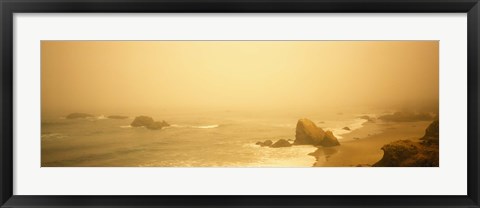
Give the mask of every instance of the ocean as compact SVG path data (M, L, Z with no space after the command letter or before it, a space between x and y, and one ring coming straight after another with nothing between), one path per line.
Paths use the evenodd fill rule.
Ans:
M159 121L164 120L172 125L159 130L150 130L143 127L131 127L130 124L137 115L131 115L126 119L110 119L105 115L99 114L92 118L78 119L67 119L63 116L42 116L41 154L42 167L311 167L315 162L315 158L307 154L313 152L318 148L308 145L304 145L281 148L260 147L254 143L259 141L285 139L294 142L296 122L304 116L293 113L278 113L238 111L212 111L171 112L153 113L148 115ZM348 127L352 130L360 128L367 120L358 118L361 114L335 113L311 115L307 117L325 130L332 130L341 142L342 135L348 133L343 127Z

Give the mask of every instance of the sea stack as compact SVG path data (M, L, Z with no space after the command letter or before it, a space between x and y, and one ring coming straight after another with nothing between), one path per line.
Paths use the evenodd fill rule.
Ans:
M154 120L153 118L146 116L137 116L131 124L132 127L146 127L147 129L156 130L162 129L163 127L170 126L167 122L163 121L159 122Z
M154 122L153 118L146 116L137 116L131 124L132 127L138 127L145 126L145 127L154 123Z
M305 145L326 146L334 146L339 145L338 141L331 131L326 132L322 129L318 127L309 119L304 118L297 121L296 132L295 138L294 145Z

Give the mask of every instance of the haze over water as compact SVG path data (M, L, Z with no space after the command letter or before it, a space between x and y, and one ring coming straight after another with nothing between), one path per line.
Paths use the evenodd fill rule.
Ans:
M295 125L299 118L310 118L320 127L331 130L340 139L345 132L342 127L360 128L366 120L358 119L359 115L377 115L402 109L433 112L438 111L438 41L42 41L41 47L42 53L42 166L95 166L254 167L278 166L283 167L309 167L316 160L306 154L316 150L314 146L294 146L288 149L262 148L256 145L255 141L286 139L295 139ZM129 126L134 117L144 115L168 122L171 126L155 131ZM66 115L75 112L89 113L96 117L83 119L65 119ZM107 119L111 115L125 115L127 119Z

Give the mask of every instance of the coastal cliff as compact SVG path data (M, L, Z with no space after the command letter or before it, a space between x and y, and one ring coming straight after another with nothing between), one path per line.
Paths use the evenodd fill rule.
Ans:
M436 120L429 125L426 129L424 137L420 138L421 142L417 142L409 140L401 140L390 143L382 147L384 154L381 160L372 165L375 167L439 167L439 122L440 121Z

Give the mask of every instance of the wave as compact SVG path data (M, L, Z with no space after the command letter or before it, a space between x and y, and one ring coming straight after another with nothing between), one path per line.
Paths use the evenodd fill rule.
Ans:
M197 126L192 126L192 128L205 129L207 129L216 128L220 126L217 124L213 124L215 125L211 125Z
M173 124L168 127L175 128L189 128L204 129L208 129L217 128L221 125L217 124L207 125L183 125Z
M203 129L210 129L217 128L221 125L217 124L209 125L196 125L198 126L190 125L185 125L171 124L170 126L162 127L166 129L169 128L186 128ZM128 129L133 127L130 125L122 125L124 126L120 126L120 128Z
M102 120L107 119L107 117L103 115L98 115L100 116L90 117L87 119L91 121Z
M42 139L61 139L67 137L66 135L58 133L43 133L41 136Z
M331 125L330 129L329 127L325 127L326 130L331 130L334 135L339 139L343 139L341 135L347 134L355 130L359 129L363 127L364 123L368 122L368 120L367 119L357 118L355 119L342 122L336 121L338 122L325 122L327 126ZM345 130L344 127L347 127L351 130Z
M97 116L96 119L98 120L107 119L107 117L103 115L99 115L101 116Z

